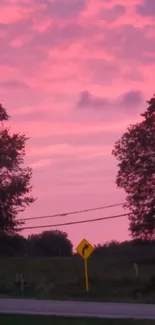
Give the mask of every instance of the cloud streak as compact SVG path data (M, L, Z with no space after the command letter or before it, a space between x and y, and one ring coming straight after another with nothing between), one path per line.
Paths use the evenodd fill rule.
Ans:
M8 80L6 81L0 82L0 87L2 87L10 89L27 89L29 88L27 84L21 81L21 82L17 80Z
M141 91L132 90L124 93L118 98L116 98L113 100L107 98L94 96L88 91L86 90L82 92L81 92L79 100L77 106L79 108L95 110L96 109L100 109L104 110L112 107L113 106L119 108L120 104L123 107L134 106L135 108L139 105L143 103L143 95Z
M111 8L106 8L106 9L104 8L100 11L99 15L99 19L102 19L109 23L113 23L114 22L121 17L126 13L126 7L121 5L117 5Z
M55 0L50 3L50 1L47 5L49 11L50 9L51 16L58 18L65 19L77 18L77 17L86 7L86 0Z
M126 93L122 96L121 101L122 105L125 106L132 106L133 104L133 107L137 107L135 106L142 104L143 100L143 96L141 92L139 91L130 91Z
M103 109L106 105L107 107L108 101L106 99L93 96L89 91L86 90L81 93L80 98L78 102L78 108L83 108L96 109L100 108Z

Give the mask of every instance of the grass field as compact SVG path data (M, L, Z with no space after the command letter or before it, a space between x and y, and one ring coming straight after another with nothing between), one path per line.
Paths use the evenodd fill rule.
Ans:
M51 317L31 316L13 316L9 315L6 316L0 315L0 324L7 325L36 325L74 325L124 325L151 325L155 324L155 321L147 320L126 320L102 319L85 319L65 318L55 318Z
M27 258L0 258L0 297L16 296L20 296L15 284L16 273L23 273L27 284L25 288L25 297L36 297L41 299L78 300L111 301L136 302L155 302L155 265L144 264L140 266L140 280L136 281L133 265L133 261L127 256L122 258L121 256L115 257L91 257L88 262L90 291L88 295L85 292L84 267L83 261L80 257L64 258L35 258L31 259Z

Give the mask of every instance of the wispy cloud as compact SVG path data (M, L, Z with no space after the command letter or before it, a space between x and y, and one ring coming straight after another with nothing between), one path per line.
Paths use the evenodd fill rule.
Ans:
M91 92L84 90L80 95L80 97L77 106L79 108L94 109L92 110L99 109L105 110L109 108L109 109L115 106L115 108L119 108L126 107L133 105L135 108L139 105L143 103L144 99L143 98L143 93L140 91L136 90L132 90L120 95L119 97L114 99L95 96L90 93Z
M10 89L10 88L13 89L25 89L29 88L27 84L25 82L16 80L5 80L7 81L0 82L0 87L2 87Z
M105 99L101 97L101 98L93 96L89 91L86 90L84 91L80 94L80 98L78 102L78 108L87 108L92 109L103 108L108 105L108 100Z
M122 96L121 101L122 105L125 106L131 106L136 107L138 105L142 104L142 103L144 99L143 100L143 95L141 91L130 91L128 92L127 92Z
M50 165L51 165L51 160L49 159L43 159L45 160L41 159L43 160L36 161L32 163L29 163L29 166L35 170L36 169L44 168Z
M155 1L153 0L142 0L141 3L136 6L136 9L137 13L143 16L148 16L152 17L150 16L154 17L155 15Z
M109 23L111 23L115 21L121 17L126 13L126 7L122 5L115 5L114 7L110 8L105 8L101 9L100 13L99 14L99 19L102 19Z
M76 18L86 7L87 0L73 0L75 1L69 0L53 0L52 2L47 4L48 10L50 10L51 16L58 18L67 19Z

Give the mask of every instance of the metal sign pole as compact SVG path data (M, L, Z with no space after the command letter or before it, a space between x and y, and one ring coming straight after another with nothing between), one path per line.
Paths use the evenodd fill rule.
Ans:
M89 292L89 287L88 274L88 268L87 259L84 259L85 271L85 279L86 287L86 291Z

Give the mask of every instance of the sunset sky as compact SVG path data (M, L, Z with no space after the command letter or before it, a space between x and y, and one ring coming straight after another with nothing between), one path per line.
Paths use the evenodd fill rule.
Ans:
M19 217L34 217L124 202L125 193L116 187L115 182L117 170L117 163L111 152L115 141L119 138L129 125L140 120L140 113L146 108L146 101L155 93L154 82L155 60L155 0L0 0L0 101L11 116L10 125L13 131L25 132L30 138L27 144L27 153L25 162L33 168L33 194L37 198L36 202ZM112 240L124 240L129 238L128 227L128 221L126 217L120 219L63 227L58 229L66 231L75 246L84 237L94 244ZM39 220L26 222L26 226L49 224L109 216L124 212L121 207L101 211L51 219ZM25 231L23 235L28 235L31 231ZM41 230L35 229L32 233L37 233Z

